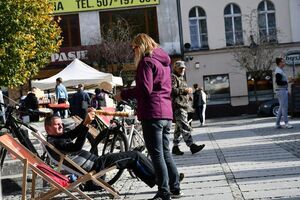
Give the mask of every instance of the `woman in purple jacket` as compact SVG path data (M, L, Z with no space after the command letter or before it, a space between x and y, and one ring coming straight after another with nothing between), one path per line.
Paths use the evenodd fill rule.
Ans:
M156 175L158 188L158 192L153 199L169 200L173 196L179 197L181 195L178 172L169 149L169 137L173 115L172 111L171 92L172 88L171 83L171 75L170 58L166 52L162 50L156 42L152 38L142 32L136 36L131 43L135 56L135 64L137 68L136 81L136 87L128 90L124 90L119 94L115 96L115 99L119 101L133 98L137 98L137 115L142 124L145 143L152 160Z

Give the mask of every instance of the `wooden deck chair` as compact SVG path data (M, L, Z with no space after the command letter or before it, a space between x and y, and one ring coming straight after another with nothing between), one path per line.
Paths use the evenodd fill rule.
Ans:
M99 133L96 128L92 127L94 126L89 125L89 133L91 133L91 134L95 139ZM80 117L76 115L75 115L71 117L75 124L78 125L84 120Z
M75 191L79 194L86 199L90 200L92 199L88 196L78 188L79 185L87 181L92 179L94 172L87 173L79 178L75 182L71 183L67 182L62 183L49 175L52 174L63 176L57 172L44 163L44 162L26 148L12 137L11 135L7 134L3 134L0 138L0 145L3 147L15 157L23 162L23 169L22 192L22 200L26 200L26 193L27 185L26 181L28 168L32 170L32 182L31 199L49 199L61 193L64 193L73 199L79 199L71 193ZM52 186L50 190L45 193L41 193L36 197L35 191L35 187L36 179L37 175L41 177L42 179L46 181ZM40 167L47 167L47 172ZM100 172L102 175L107 171L104 170Z
M40 142L42 145L43 150L46 152L50 159L52 163L56 164L58 167L58 171L64 170L72 174L76 174L77 176L81 176L89 173L82 168L82 167L77 164L66 155L61 152L51 144L47 142L45 137L38 131L34 132L30 133L37 138ZM110 185L100 178L102 176L106 173L112 170L116 169L116 165L108 168L104 169L97 173L91 175L90 179L88 180L91 180L98 185L113 195L114 198L118 198L120 197L118 192ZM46 147L50 148L53 151L61 158L58 162L55 158L53 158ZM74 168L71 168L64 164L66 162Z

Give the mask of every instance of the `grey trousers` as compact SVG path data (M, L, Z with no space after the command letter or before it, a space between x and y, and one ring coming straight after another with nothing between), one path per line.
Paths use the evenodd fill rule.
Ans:
M279 103L279 108L276 120L276 125L280 125L281 118L283 118L284 123L287 124L288 124L288 91L287 89L284 89L276 91L276 93Z

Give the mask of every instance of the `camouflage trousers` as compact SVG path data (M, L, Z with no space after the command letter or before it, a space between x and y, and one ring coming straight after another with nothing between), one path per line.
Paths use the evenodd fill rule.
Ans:
M193 143L193 139L191 135L192 127L189 125L188 120L188 112L184 109L177 109L174 111L174 115L176 126L175 124L174 138L173 142L174 146L178 146L182 138L185 142L187 146L189 146Z

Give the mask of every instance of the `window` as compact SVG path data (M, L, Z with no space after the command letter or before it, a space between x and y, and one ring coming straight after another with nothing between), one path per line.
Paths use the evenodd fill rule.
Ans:
M230 91L229 78L228 74L223 74L219 75L214 75L204 76L204 90L207 92L208 96L208 104L226 104L230 103Z
M256 95L259 101L271 99L273 98L273 86L272 75L272 71L266 71L265 73L264 71L261 77L263 77L259 79L256 84ZM247 72L247 81L248 91L249 101L255 101L255 92L254 84L254 80L253 76L258 73L253 72Z
M59 23L59 25L62 31L61 35L63 38L62 46L60 47L69 47L80 46L81 44L80 33L79 18L78 14L72 14L74 15L69 15L55 16L55 20L57 20L59 16L61 19Z
M225 7L224 12L225 29L226 41L226 46L243 45L243 37L242 22L241 11L239 7L235 4L230 4Z
M155 41L159 43L158 27L157 22L157 17L156 8L154 7L152 8L139 9L131 10L124 10L112 11L100 12L100 23L102 28L105 27L109 26L110 24L114 23L119 19L121 18L126 20L129 24L132 29L132 36L133 36L139 33L145 33L152 37Z
M204 10L200 7L195 7L191 9L189 13L189 24L190 30L191 44L191 48L194 49L208 49L208 36L207 32L206 15Z
M275 9L273 3L267 0L263 0L258 6L258 22L260 39L263 41L268 42L275 42L277 41L276 26L275 13Z

